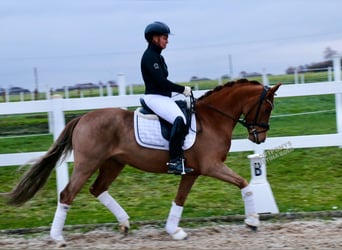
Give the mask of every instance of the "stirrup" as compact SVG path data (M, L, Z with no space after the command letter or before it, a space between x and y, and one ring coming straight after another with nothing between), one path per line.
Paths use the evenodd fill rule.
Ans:
M166 164L168 167L168 172L169 174L184 175L187 173L192 172L193 170L192 168L188 168L184 166L184 158L176 158L178 159L173 159L166 163Z

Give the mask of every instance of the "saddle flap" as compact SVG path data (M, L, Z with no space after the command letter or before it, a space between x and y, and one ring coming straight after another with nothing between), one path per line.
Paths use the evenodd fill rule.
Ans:
M143 98L140 98L140 102L142 106L139 110L140 113L146 115L154 115L158 117L160 121L161 127L161 133L163 137L167 140L169 140L171 135L172 124L160 117L155 114L154 111L149 108ZM191 114L190 110L186 101L182 100L175 100L176 103L183 113L189 122L191 121L190 118Z
M169 150L169 144L168 140L163 137L162 132L162 127L160 119L154 114L145 114L141 112L141 106L135 110L134 115L134 128L135 136L136 140L139 145L144 147L165 150ZM184 150L189 149L194 144L196 136L196 119L193 113L191 120L191 127L188 134L186 135L183 147ZM170 127L168 134L171 129L171 124L168 123Z
M144 119L153 120L158 120L158 121L160 124L160 128L161 134L165 140L169 140L170 138L172 126L170 123L154 114L152 110L149 113L148 109L143 108L145 107L141 107L136 109L137 115L138 115Z

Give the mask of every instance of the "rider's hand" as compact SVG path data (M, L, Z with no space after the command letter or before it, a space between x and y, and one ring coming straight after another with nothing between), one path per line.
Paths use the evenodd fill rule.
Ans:
M187 97L191 96L191 91L192 93L191 87L187 86L185 86L185 88L183 92L183 94Z

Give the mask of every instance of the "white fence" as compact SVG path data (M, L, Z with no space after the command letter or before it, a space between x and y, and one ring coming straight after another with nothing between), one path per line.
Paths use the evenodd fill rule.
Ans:
M336 94L336 112L337 132L334 134L316 135L296 136L272 137L268 137L265 143L257 145L246 139L237 139L232 141L231 152L246 151L256 151L257 154L264 150L273 149L280 145L286 144L289 140L294 148L327 147L325 146L342 146L342 102L341 98L342 94L342 81L336 81L334 82L325 82L295 85L283 85L279 88L276 98L286 97L303 96L331 94ZM49 100L32 101L9 103L0 103L0 115L13 114L18 114L44 112L52 112L55 139L64 127L64 111L89 110L107 107L125 107L140 106L139 98L143 95L128 95L126 96L94 97L75 99L61 99L57 98ZM0 154L0 166L7 166L24 164L31 159L41 155L46 152L28 152L24 153ZM200 91L194 91L195 96L200 96L207 91L202 90ZM67 161L73 161L72 157ZM62 123L61 122L61 116L63 116Z
M286 97L335 94L335 98L337 131L333 134L316 135L296 136L272 137L267 138L265 143L257 145L246 139L237 139L232 141L232 146L230 152L247 151L252 151L263 154L265 150L272 150L282 145L286 145L290 142L292 148L305 148L335 146L342 146L342 94L341 67L339 57L338 60L334 60L334 82L325 82L305 84L284 85L279 88L276 98ZM25 102L0 103L0 115L17 114L46 112L51 114L50 119L52 119L54 139L56 139L65 126L64 111L89 110L107 107L127 107L140 106L139 100L142 95L122 95L120 96L94 97L75 99L67 99L55 98L48 100L29 101ZM42 156L46 152L28 152L24 153L20 153L0 154L0 166L22 165L35 158ZM63 179L63 183L58 185L58 190L61 190L68 180L67 168L58 167L57 170L57 176L63 176L58 179ZM193 91L196 97L201 96L205 91ZM67 161L72 162L74 158L71 156Z

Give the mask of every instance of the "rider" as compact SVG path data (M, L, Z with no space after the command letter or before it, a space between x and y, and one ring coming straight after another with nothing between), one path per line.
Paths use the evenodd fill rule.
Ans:
M194 170L191 168L185 168L184 164L183 151L182 147L187 133L186 119L184 114L171 97L172 92L182 93L186 96L191 96L191 88L188 86L182 86L172 82L167 79L168 75L168 69L163 57L161 54L162 50L166 48L170 31L169 27L165 24L161 22L153 22L145 27L145 38L148 42L148 46L141 59L141 69L142 75L145 85L145 94L143 98L147 106L163 119L172 124L171 134L169 141L169 151L170 161L167 163L168 167L168 173L177 174L187 173Z

